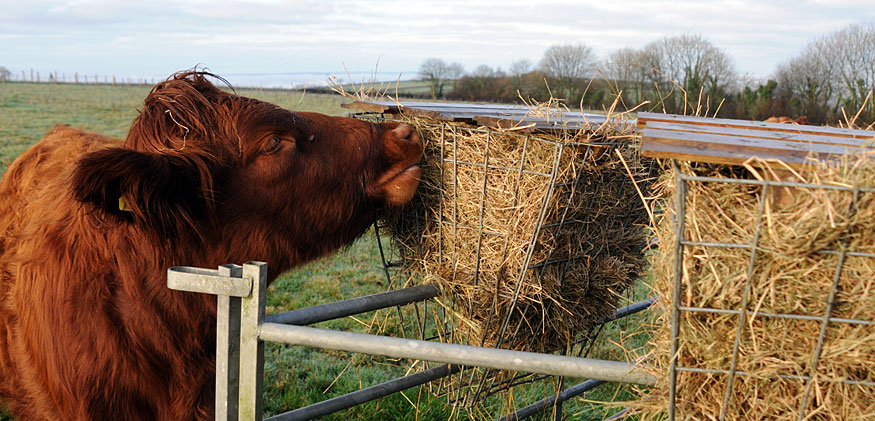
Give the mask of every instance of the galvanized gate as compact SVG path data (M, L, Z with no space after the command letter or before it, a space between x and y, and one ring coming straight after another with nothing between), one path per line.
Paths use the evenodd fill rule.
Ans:
M384 308L403 305L436 297L440 291L430 284L265 316L265 297L268 264L261 262L250 262L243 265L224 265L216 269L178 267L168 268L168 287L177 290L217 295L216 420L262 420L264 341L368 354L446 363L441 366L269 418L273 420L305 420L325 415L453 374L463 366L487 368L591 379L562 393L512 413L513 419L523 418L606 382L620 382L648 385L655 384L656 378L631 363L470 346L338 331L302 326ZM648 307L653 301L648 300L617 311L611 319L623 317Z

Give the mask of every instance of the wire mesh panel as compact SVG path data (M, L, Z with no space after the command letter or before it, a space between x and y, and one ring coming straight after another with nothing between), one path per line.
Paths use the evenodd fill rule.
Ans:
M660 240L663 247L654 265L656 289L669 306L663 317L664 332L659 336L657 366L667 367L666 385L656 390L645 411L668 411L671 419L870 419L875 413L875 188L875 166L865 160L840 166L811 166L801 173L782 172L765 163L759 169L697 164L674 164L672 177L666 180L673 199L660 226Z
M609 126L585 132L523 133L420 119L404 119L418 129L425 143L420 190L412 203L386 221L410 273L420 282L437 283L443 290L442 306L419 312L422 336L447 342L542 352L566 350L589 336L592 326L615 310L621 295L644 269L648 217L637 190L647 191L651 167L640 160L635 137ZM480 370L466 370L452 382L441 387L467 405L532 378ZM583 354L587 346L577 346L573 353Z

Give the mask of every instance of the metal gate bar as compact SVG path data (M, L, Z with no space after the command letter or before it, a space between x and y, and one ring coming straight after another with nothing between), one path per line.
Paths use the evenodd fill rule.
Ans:
M263 286L252 279L266 279L266 270L261 263L251 262L246 265L249 271L245 277L242 266L232 264L220 266L218 270L189 267L173 267L168 269L168 288L177 290L217 295L217 320L216 395L215 414L217 420L234 420L247 418L240 415L239 401L241 332L241 297L247 297L250 319L270 321L293 324L311 324L389 307L408 304L437 296L441 292L435 285L425 285L377 294L265 316L263 312ZM385 383L396 386L406 384L424 379L427 375L422 375L411 379L398 379ZM244 409L247 413L260 412L260 404L249 398L250 405ZM249 369L258 370L262 362L256 357L254 366ZM252 352L260 354L259 348L264 344L258 343ZM374 394L370 393L358 396L369 396ZM256 332L249 326L251 334ZM261 300L256 299L260 292ZM439 369L432 374L440 373ZM361 399L354 396L350 399Z
M363 402L452 374L461 365L652 385L657 378L629 363L570 357L395 338L265 322L264 314L267 268L265 263L250 262L242 266L226 265L217 270L180 267L168 269L168 286L173 289L218 295L221 312L217 317L217 368L225 368L216 377L216 416L221 420L262 419L263 365L263 341L268 341L397 357L450 363L454 366L442 366L323 402L300 410L305 411L324 411L333 406L331 412ZM430 298L439 293L435 286L422 286L274 315L271 320L312 323Z
M507 421L524 419L544 411L554 405L558 405L568 400L603 384L607 382L599 380L588 380L569 388L555 396L555 394L527 406L519 409L512 413L498 419L498 421ZM655 302L655 298L650 298L616 310L613 314L600 323L602 324L607 323L642 311L652 306Z
M265 316L265 322L295 325L307 325L340 318L395 306L404 305L436 297L440 294L439 288L434 285L424 285L376 294L310 307Z
M376 385L359 391L353 392L300 408L269 418L268 421L287 420L307 420L337 412L373 400L377 399L454 374L460 371L460 367L456 365L443 365L438 367L413 374ZM641 311L648 308L656 301L653 297L616 310L614 314L601 321L600 324L607 323ZM592 388L583 388L583 383L568 389L559 396L559 401L565 401L587 391ZM521 419L542 411L554 403L550 402L545 407L529 414L533 406L540 405L542 400L517 411L517 419ZM266 316L267 321L272 316ZM605 382L597 381L599 385ZM387 307L395 304L391 303Z
M533 404L523 408L519 409L512 413L498 419L498 421L515 421L530 417L546 410L559 402L563 402L601 385L608 382L600 380L588 380L563 391L558 395L552 395Z
M267 419L264 421L297 421L310 420L346 409L380 398L454 374L460 371L457 365L442 365L433 368L363 389L297 409Z
M630 363L498 349L382 336L272 323L262 323L258 337L262 341L281 343L399 358L439 362L504 370L517 371L647 385L655 385L657 381L656 377Z

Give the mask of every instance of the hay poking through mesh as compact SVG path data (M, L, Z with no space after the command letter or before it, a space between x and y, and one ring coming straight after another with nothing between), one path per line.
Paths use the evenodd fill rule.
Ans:
M748 374L735 377L727 394L728 373L678 371L675 418L685 420L718 419L723 411L727 420L797 420L802 419L875 420L875 270L875 192L857 189L875 187L875 161L866 158L833 167L815 163L790 178L783 176L779 163L763 163L746 171L738 167L678 163L677 171L686 175L800 182L823 186L844 186L851 190L836 190L807 187L764 186L724 182L686 181L683 240L697 243L683 246L680 306L739 311L746 300L746 317L740 335L735 369ZM637 408L643 419L662 419L669 407L669 386L671 308L676 259L677 172L671 170L659 185L668 199L657 228L661 249L653 256L654 288L662 307L655 311L657 331L654 341L653 371L662 378L662 383L648 392ZM681 310L679 319L677 367L708 370L731 370L740 315ZM822 317L827 313L836 270L841 268L829 317L846 320L827 323L819 355L817 351L823 323L804 316ZM759 239L751 267L751 249L714 246L710 243L751 244L759 231ZM770 316L778 313L803 317L783 318ZM804 380L814 373L814 382Z
M649 168L639 159L637 140L618 124L607 124L590 131L530 134L405 117L404 121L417 127L425 145L421 184L415 200L387 221L410 269L425 275L425 281L439 284L446 298L444 310L452 327L441 340L465 344L544 352L562 349L614 310L621 293L638 277L645 264L642 251L646 238L647 216L629 172L638 179L645 190Z

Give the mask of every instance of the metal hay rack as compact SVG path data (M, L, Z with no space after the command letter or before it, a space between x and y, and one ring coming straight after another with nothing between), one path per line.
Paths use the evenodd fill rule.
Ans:
M399 251L403 269L395 277L439 285L444 295L438 315L430 315L441 328L430 335L442 342L539 352L574 352L584 355L598 323L615 310L618 300L644 270L649 215L640 198L655 177L654 161L641 159L630 122L558 109L534 110L528 107L475 104L357 102L346 106L364 112L354 117L372 121L398 121L413 125L424 140L423 177L418 194L406 208L387 217L384 223ZM475 405L483 399L520 383L514 375L492 370L468 370L465 380L439 386L465 406ZM416 320L421 327L429 321Z

